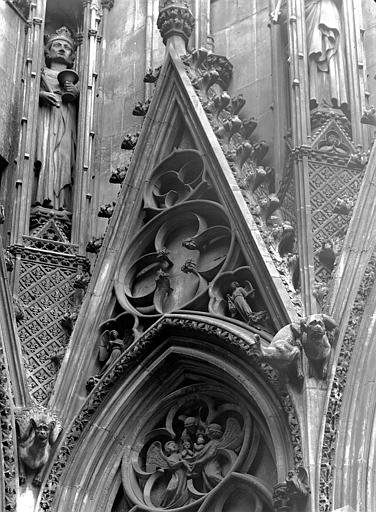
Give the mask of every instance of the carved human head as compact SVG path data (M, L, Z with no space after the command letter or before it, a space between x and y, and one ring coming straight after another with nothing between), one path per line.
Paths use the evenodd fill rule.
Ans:
M239 282L235 281L233 281L230 286L231 290L233 291L240 287Z
M178 446L176 442L172 440L165 442L164 449L165 451L168 455L173 453L178 452Z
M45 57L46 65L50 67L51 62L59 62L67 65L67 68L72 68L75 58L75 46L74 41L70 32L66 27L58 28L55 33L49 36L45 48Z
M223 434L223 431L222 426L216 423L210 423L208 427L208 435L210 439L217 439L221 438Z
M111 330L109 334L109 335L111 339L115 339L117 338L119 334L117 330Z
M186 430L190 433L196 433L197 427L197 419L194 417L189 417L189 416L185 418L184 422L184 426Z

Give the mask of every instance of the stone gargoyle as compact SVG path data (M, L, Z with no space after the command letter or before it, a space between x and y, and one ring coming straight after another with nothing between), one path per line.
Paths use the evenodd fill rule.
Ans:
M326 378L328 365L337 327L336 321L330 316L323 314L314 314L303 319L298 323L292 323L285 326L276 333L269 346L262 346L259 335L255 335L255 341L256 347L261 354L261 358L274 368L280 372L282 378L286 380L296 380L300 385L304 378L302 364L302 348L309 362L309 376L324 379Z
M301 337L301 343L309 363L309 376L321 379L326 379L327 375L328 365L337 329L337 322L331 317L324 314L313 314L300 321Z
M257 333L254 337L256 347L261 354L261 359L280 372L281 377L285 380L297 381L300 385L304 379L304 375L302 365L302 354L300 340L301 332L299 323L291 323L279 330L273 338L269 346L262 346L260 337Z
M53 418L49 414L38 411L27 411L17 418L18 434L19 481L21 485L25 484L27 475L33 475L32 484L38 488L42 482L42 471L49 459L52 447L56 440L61 428L60 424Z

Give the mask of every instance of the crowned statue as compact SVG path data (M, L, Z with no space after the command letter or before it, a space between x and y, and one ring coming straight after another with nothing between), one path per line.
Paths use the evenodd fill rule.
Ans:
M45 61L46 67L42 68L39 101L39 111L38 115L35 163L36 174L34 192L34 203L58 210L71 210L71 199L72 179L75 162L76 150L77 110L79 91L77 86L78 76L72 68L75 57L75 44L70 31L64 26L48 37L45 47Z

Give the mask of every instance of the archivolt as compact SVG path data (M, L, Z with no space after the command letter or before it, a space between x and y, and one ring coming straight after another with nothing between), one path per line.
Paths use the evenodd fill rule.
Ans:
M273 388L280 387L274 372L260 363L252 347L252 334L246 332L234 334L234 327L219 328L213 319L171 315L162 320L138 340L132 346L106 374L88 398L87 402L68 433L58 453L41 499L41 508L45 509L53 503L52 510L78 512L103 512L111 510L111 503L114 498L114 479L118 479L120 463L125 449L132 449L145 418L151 417L166 396L186 386L195 386L203 392L207 389L223 389L228 397L232 397L232 401L246 404L256 421L273 457L277 481L284 480L289 469L299 462L299 447L292 445L286 416L282 412L282 407L289 412L290 421L294 414L288 395L284 395L282 402ZM253 484L256 494L261 492L257 485Z

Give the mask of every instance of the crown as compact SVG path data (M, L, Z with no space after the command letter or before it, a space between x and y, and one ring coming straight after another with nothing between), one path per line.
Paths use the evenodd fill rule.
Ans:
M47 44L49 45L55 40L64 40L68 42L72 47L75 47L75 42L70 31L67 27L63 26L61 28L57 29L55 33L52 34L47 37Z

